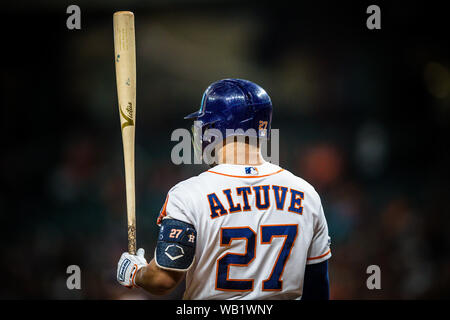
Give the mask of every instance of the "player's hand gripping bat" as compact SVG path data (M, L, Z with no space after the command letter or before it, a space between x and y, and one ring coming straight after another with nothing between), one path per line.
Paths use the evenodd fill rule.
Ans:
M116 79L122 136L124 156L127 209L128 237L128 253L136 255L136 230L135 207L135 130L136 108L136 65L135 40L134 13L127 11L120 11L113 14L115 59Z

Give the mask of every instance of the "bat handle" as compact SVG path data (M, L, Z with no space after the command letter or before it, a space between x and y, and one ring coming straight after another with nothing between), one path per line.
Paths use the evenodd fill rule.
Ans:
M128 252L133 255L137 254L136 253L136 230L135 226L131 225L128 225Z

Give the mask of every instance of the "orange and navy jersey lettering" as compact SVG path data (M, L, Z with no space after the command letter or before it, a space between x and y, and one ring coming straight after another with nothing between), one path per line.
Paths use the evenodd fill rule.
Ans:
M210 193L212 194L208 194L207 197L209 202L211 213L211 218L216 218L219 216L223 215L228 214L228 211L226 210L217 196L216 193Z
M304 199L304 192L283 186L273 185L260 185L262 186L228 188L221 191L225 196L226 200L225 205L220 200L216 193L211 193L206 196L209 206L211 212L210 217L214 219L221 216L233 213L237 213L245 211L250 211L255 209L260 210L268 209L271 205L271 203L275 203L278 210L300 214L303 212L302 202ZM254 207L250 206L249 196L253 196L255 205ZM288 202L288 206L287 210L284 210L286 201Z
M274 196L276 204L277 209L280 210L284 210L284 205L288 188L275 185L274 186L273 184L272 189L274 192ZM281 190L281 194L280 192Z

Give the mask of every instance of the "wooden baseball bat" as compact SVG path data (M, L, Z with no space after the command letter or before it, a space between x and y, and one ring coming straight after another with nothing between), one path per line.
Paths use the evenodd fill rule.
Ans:
M127 211L128 237L128 252L131 254L136 254L136 229L135 206L135 131L136 109L136 65L135 40L134 13L127 11L114 12L113 20L114 32L115 64L117 89L123 147L125 172Z

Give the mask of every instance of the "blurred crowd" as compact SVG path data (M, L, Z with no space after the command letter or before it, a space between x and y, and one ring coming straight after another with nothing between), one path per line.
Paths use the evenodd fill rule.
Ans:
M146 251L146 258L152 258L158 229L156 219L169 189L178 182L207 169L200 165L174 165L170 159L171 148L177 143L170 139L172 130L191 127L182 117L198 108L203 90L213 81L228 77L246 78L263 86L271 96L274 106L273 128L280 129L280 165L311 183L321 196L330 231L333 256L330 261L331 298L336 299L421 299L450 298L450 237L447 230L450 220L446 201L448 194L448 145L445 138L450 122L450 77L448 53L441 48L437 31L436 40L428 34L433 30L403 32L415 18L416 8L396 34L384 33L384 38L355 28L352 20L342 23L331 14L323 18L318 10L308 7L295 15L279 8L254 11L248 5L236 14L237 3L224 12L218 5L204 6L144 7L136 11L138 78L136 138L137 241ZM180 299L184 289L182 285L167 297L156 297L141 291L122 288L115 280L116 264L127 243L122 149L115 88L112 39L112 8L101 10L92 3L84 13L82 31L53 30L59 7L49 9L45 25L58 45L54 53L38 52L34 61L42 61L50 71L37 80L36 75L43 66L28 61L13 74L13 66L22 62L27 48L23 45L5 76L10 90L16 94L25 85L38 86L18 102L7 97L2 128L13 136L5 142L2 170L4 184L0 201L3 225L0 270L3 275L0 298L93 299ZM82 290L67 290L68 265L81 266ZM381 272L381 290L369 290L366 285L369 265L379 265ZM24 111L24 119L19 130L7 119L22 105L34 106L35 111ZM41 92L50 83L58 89L55 97ZM323 23L334 26L334 36ZM28 74L23 85L17 79Z

